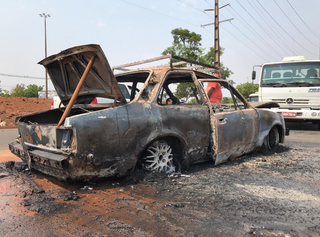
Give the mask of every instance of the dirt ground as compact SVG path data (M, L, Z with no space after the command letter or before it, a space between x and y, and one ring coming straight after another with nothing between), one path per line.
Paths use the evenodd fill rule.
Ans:
M134 175L120 179L107 179L94 183L84 182L69 184L39 173L26 170L26 166L19 162L2 163L0 170L0 232L0 236L80 236L84 237L95 236L285 236L320 236L320 166L319 161L320 148L306 148L295 145L291 147L281 145L275 154L256 153L239 158L222 165L214 167L212 162L191 166L189 170L182 175L168 176L137 171Z
M26 114L31 113L47 110L49 110L51 106L51 99L37 98L15 97L10 98L0 97L0 122L1 122L5 121L7 126L5 127L11 127L15 126L14 121L15 117L18 116Z

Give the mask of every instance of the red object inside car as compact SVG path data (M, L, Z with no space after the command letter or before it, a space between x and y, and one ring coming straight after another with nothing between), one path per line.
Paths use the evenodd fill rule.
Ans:
M91 102L91 104L97 104L97 98L95 97Z

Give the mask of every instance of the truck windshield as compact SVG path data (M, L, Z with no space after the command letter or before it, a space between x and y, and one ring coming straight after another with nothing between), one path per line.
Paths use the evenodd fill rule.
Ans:
M261 86L275 86L279 85L284 86L308 87L313 86L320 86L320 78L319 74L320 68L320 62L293 62L291 63L284 63L268 65L264 65L262 72L262 77Z

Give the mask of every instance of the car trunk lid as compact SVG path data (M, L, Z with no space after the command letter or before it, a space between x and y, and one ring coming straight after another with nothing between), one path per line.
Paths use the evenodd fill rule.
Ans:
M54 55L47 57L38 63L42 65L46 68L50 76L52 82L64 106L68 104L91 58L95 57L94 63L85 81L75 102L75 104L81 104L90 103L94 97L103 97L126 103L126 99L122 93L108 62L100 46L92 44L94 45L86 45L73 47Z

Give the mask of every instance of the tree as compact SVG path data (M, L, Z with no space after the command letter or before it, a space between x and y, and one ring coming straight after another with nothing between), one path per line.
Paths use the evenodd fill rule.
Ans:
M237 86L236 89L246 98L248 98L250 94L256 93L259 89L259 85L257 84L255 84L247 82L248 83L244 83Z
M201 62L211 65L209 64L214 64L214 59L215 51L214 47L210 47L209 51L203 56L202 55ZM230 68L224 66L222 62L220 62L220 69L221 67L224 71L223 79L229 80L227 79L234 73L229 69ZM224 51L224 48L222 47L220 47L220 55L223 55ZM230 80L234 85L236 83L232 80Z
M192 86L193 87L194 87L194 83L180 83L177 87L176 91L174 95L179 99L186 98L186 101L188 101L188 100L191 94L192 96L193 94Z
M10 96L8 91L3 89L0 87L0 97L9 97ZM1 80L0 82L1 84Z
M170 31L173 36L173 41L172 46L169 47L162 52L162 55L166 55L169 54L177 56L191 60L197 61L211 65L215 64L214 63L214 47L210 47L209 51L206 53L204 53L205 49L201 47L201 39L202 41L201 35L194 32L190 32L188 29L177 28ZM179 99L193 97L193 92L191 88L192 84L184 85L186 83L180 83L177 88L177 92L175 94ZM228 79L233 72L228 68L226 66L225 68L221 62L221 67L224 71L223 79ZM220 55L223 55L224 48L220 47Z
M201 35L197 34L194 32L190 32L189 30L180 28L176 28L171 31L171 33L173 36L173 41L172 46L171 46L164 50L162 54L165 55L169 54L177 56L196 61L200 61L200 60L203 55L203 50L201 47L201 39L202 41Z
M27 86L27 89L24 84L17 84L15 88L13 90L10 96L13 97L37 97L38 95L38 91L44 90L43 89L44 86L38 86L34 84L31 84Z
M222 104L232 104L233 103L233 99L230 97L223 97L221 103Z

